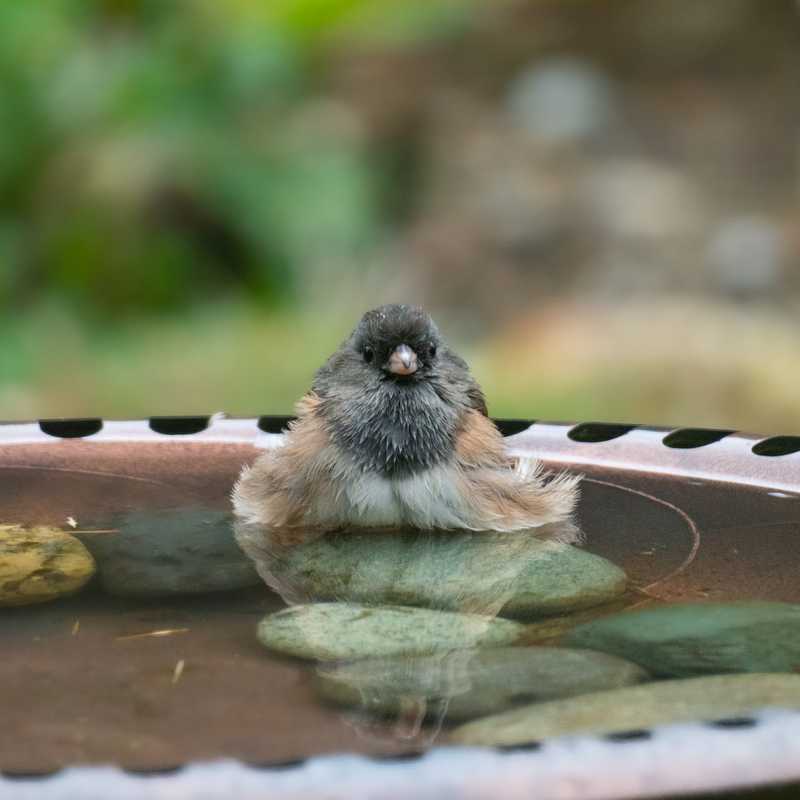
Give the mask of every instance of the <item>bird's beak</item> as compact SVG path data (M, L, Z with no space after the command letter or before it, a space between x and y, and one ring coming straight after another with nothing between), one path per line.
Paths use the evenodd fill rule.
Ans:
M416 372L418 368L418 361L416 352L405 344L401 344L393 351L388 360L386 368L389 372L396 375L405 376L410 375Z

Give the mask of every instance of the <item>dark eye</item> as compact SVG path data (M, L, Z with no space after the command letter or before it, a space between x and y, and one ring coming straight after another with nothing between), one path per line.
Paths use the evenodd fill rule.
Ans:
M431 344L429 348L429 354L431 358L435 357L437 352L437 347L435 344Z
M372 348L367 346L368 347L364 347L363 353L363 357L366 363L372 363L374 356L374 352Z

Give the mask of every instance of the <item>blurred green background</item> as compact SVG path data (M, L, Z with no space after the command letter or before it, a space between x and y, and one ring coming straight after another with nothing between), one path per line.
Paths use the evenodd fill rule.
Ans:
M75 416L123 417L224 411L236 415L289 412L317 368L367 308L389 300L423 303L470 362L497 416L718 426L765 432L799 432L800 209L798 202L800 16L793 0L349 0L44 0L0 3L0 419Z

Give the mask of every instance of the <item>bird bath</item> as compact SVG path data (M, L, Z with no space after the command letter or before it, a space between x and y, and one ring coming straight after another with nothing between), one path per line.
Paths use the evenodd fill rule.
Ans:
M281 596L267 588L237 548L230 531L230 490L241 468L275 440L289 418L232 419L214 418L155 418L149 421L56 420L0 426L0 503L3 525L57 528L81 540L97 562L98 572L81 590L52 601L0 609L0 706L4 718L0 740L0 799L24 790L53 791L78 766L83 796L121 790L125 780L206 781L221 775L217 796L227 796L225 787L287 774L312 797L331 779L320 766L319 784L301 782L310 764L348 764L348 780L376 780L390 797L393 777L427 764L427 776L413 778L419 796L450 770L459 775L459 749L440 749L454 741L446 702L431 715L413 708L381 717L319 700L316 664L268 652L255 637L260 619L287 606ZM584 475L577 520L586 537L583 548L625 570L629 588L595 612L579 609L580 622L634 608L647 609L675 603L800 602L800 437L758 437L722 431L499 421L511 448ZM800 780L799 753L778 758L751 747L747 758L731 752L726 780L686 758L687 780L650 770L655 791ZM511 754L486 748L471 764L483 763L488 781L531 768L541 782L550 749L525 741ZM791 726L797 742L800 716L787 711L762 721L755 710L744 719L711 729L702 712L687 736L779 736L773 726ZM570 797L635 796L598 794L605 763L609 787L620 766L612 754L594 752L590 735L581 739L594 770L591 788ZM663 740L646 732L615 731L616 747L639 747L642 759ZM533 621L555 625L547 645L569 628L563 613L550 611ZM573 767L547 772L554 786ZM479 759L519 759L497 768ZM453 796L466 796L466 787L456 782ZM434 750L427 759L397 761ZM632 771L630 786L645 796ZM342 753L367 757L348 762Z

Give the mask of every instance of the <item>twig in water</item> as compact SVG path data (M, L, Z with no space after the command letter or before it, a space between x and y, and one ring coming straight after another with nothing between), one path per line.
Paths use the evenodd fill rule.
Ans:
M165 629L136 634L115 637L117 641L130 640L151 637L162 637L189 632L190 628L180 628L176 629Z
M185 665L185 660L181 658L176 664L173 673L172 680L172 684L175 685L180 679L183 673Z

